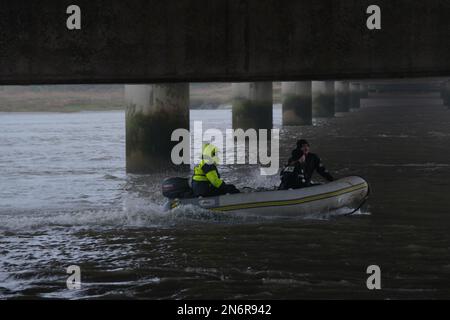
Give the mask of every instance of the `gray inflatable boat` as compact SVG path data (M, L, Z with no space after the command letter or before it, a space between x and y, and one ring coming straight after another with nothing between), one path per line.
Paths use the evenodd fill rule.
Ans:
M321 214L339 210L341 215L351 214L358 210L368 198L369 192L369 185L363 178L356 176L350 176L329 183L298 189L247 192L210 197L184 198L179 198L169 199L164 207L166 211L185 205L193 205L208 210L231 213L243 213L264 216L303 216L313 214Z

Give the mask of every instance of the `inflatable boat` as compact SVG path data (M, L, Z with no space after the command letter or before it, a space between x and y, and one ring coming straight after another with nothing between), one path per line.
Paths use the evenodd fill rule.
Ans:
M360 208L367 199L369 194L369 185L363 178L356 176L350 176L329 183L298 189L246 192L210 197L192 197L189 193L181 194L172 194L163 208L167 211L185 205L193 205L208 210L231 213L243 213L264 216L303 216L313 214L319 214L332 212L338 210L344 215L352 214ZM184 190L186 193L188 186Z

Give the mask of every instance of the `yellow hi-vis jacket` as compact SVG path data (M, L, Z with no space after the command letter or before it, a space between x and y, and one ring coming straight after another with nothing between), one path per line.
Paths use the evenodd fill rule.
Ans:
M194 169L194 174L192 179L195 181L200 182L208 182L216 188L218 188L223 184L223 180L221 180L217 168L214 164L208 164L205 160L201 160L201 161Z

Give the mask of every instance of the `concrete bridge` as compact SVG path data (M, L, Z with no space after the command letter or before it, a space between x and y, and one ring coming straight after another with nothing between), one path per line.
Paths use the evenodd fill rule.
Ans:
M127 86L127 171L144 172L153 168L152 163L163 161L170 154L172 129L189 127L189 82L233 82L233 127L238 128L272 128L272 81L283 81L283 121L285 125L309 125L313 117L327 117L359 107L360 98L367 95L367 83L360 79L420 77L450 77L450 2L446 0L377 0L381 15L381 29L370 30L367 26L369 0L166 0L94 0L45 0L39 1L18 0L0 2L0 84L115 83L133 84ZM67 9L73 3L80 8L80 29L70 30L66 27ZM449 96L448 81L442 84L442 97L448 106Z

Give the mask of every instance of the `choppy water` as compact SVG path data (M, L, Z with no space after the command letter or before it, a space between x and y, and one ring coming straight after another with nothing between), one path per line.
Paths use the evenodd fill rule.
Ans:
M162 202L159 183L168 173L144 176L125 174L125 136L123 112L92 112L68 114L36 113L0 114L0 298L198 298L202 299L243 298L291 299L302 298L450 298L450 286L450 113L437 98L415 97L364 100L364 108L332 119L318 121L314 127L281 128L281 152L284 162L296 140L301 137L307 138L335 176L360 175L368 179L373 191L367 207L357 215L339 218L318 216L295 220L246 218L200 211L194 208L185 208L166 215L158 207ZM227 179L241 187L273 186L278 183L278 177L261 177L257 166L222 167ZM229 128L232 113L228 110L191 111L191 120L208 120L208 127ZM366 289L366 267L372 264L380 265L382 274L382 290L374 292ZM82 272L82 290L67 290L65 269L70 265L80 265ZM281 113L279 106L274 109L275 127L280 127Z

